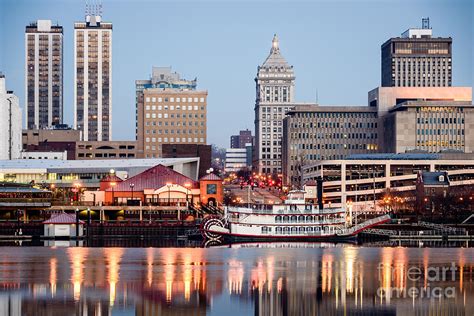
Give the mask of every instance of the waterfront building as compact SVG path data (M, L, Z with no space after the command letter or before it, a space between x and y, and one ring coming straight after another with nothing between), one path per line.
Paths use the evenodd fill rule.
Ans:
M230 148L246 148L248 143L253 145L253 138L252 133L250 130L246 129L247 130L241 130L238 135L232 135L230 139Z
M381 47L381 53L382 69L381 74L382 86L387 87L448 87L452 85L452 38L433 37L432 30L429 25L429 19L423 19L422 28L412 28L403 33L400 37L392 38L385 42Z
M302 167L320 160L332 160L343 159L351 154L420 152L433 153L452 151L463 153L474 153L474 106L472 106L472 89L468 87L380 87L368 92L368 106L334 106L300 105L287 112L287 116L284 120L284 130L282 142L282 160L284 183L296 187L302 187Z
M248 143L246 148L227 148L226 151L225 162L225 166L224 170L226 173L235 172L240 170L251 169L252 165L252 145Z
M76 141L76 147L75 151L76 155L75 159L80 160L110 159L132 159L136 158L137 154L136 141Z
M444 172L449 178L449 185L455 187L474 187L474 154L458 154L452 153L434 154L407 153L403 154L363 154L350 156L346 159L328 160L318 162L303 167L303 183L313 183L321 176L323 180L324 202L326 206L331 205L335 207L344 206L350 201L354 210L379 210L383 207L380 203L384 198L385 194L389 191L415 195L418 176L419 172Z
M351 154L373 153L378 151L379 143L378 133L377 133L379 121L376 108L364 106L323 106L313 104L297 106L288 112L283 124L282 153L282 161L284 180L285 185L291 184L296 187L302 187L302 168L317 161L326 160L344 159Z
M107 141L112 139L112 23L106 22L102 22L101 12L94 6L89 6L86 14L86 18L84 22L76 22L74 25L74 129L82 131L82 140L87 141Z
M269 173L281 173L282 169L281 162L282 150L281 145L281 141L283 130L283 121L286 112L293 108L294 104L294 85L295 79L293 66L290 66L280 52L278 36L274 35L269 56L262 65L258 67L255 80L256 84L255 124L255 148L254 167L258 172Z
M13 160L0 160L0 181L20 183L35 183L47 186L53 185L57 188L74 188L76 184L81 187L94 190L100 187L100 180L109 175L112 169L119 178L126 179L132 177L148 169L160 164L167 166L180 173L194 180L198 180L199 158L177 158L175 159L118 159L96 160L25 160L21 159Z
M125 180L120 182L111 182L111 186L105 189L105 205L137 205L136 201L140 201L142 205L155 206L174 206L183 207L198 203L215 205L219 205L223 202L222 185L222 179L212 174L205 176L198 181L188 177L166 166L160 164Z
M470 153L474 152L474 107L470 101L464 102L428 101L406 101L393 107L383 119L383 125L385 130L384 137L384 148L386 152L398 153L414 151L418 151L435 153L446 151L452 151L466 153Z
M4 75L0 73L0 160L8 159L11 160L20 158L21 144L22 118L18 97L13 92L6 89L6 80Z
M415 150L421 150L429 152L438 152L442 150L454 150L471 153L474 149L472 142L474 137L471 124L474 118L472 103L472 87L378 87L368 92L368 105L376 109L380 119L378 133L380 141L379 152L398 153ZM443 137L434 141L438 134Z
M177 72L171 72L171 67L153 67L151 80L136 80L136 109L137 121L136 136L139 158L156 158L162 156L162 144L206 144L207 140L207 90L197 90L197 80L182 80Z
M39 20L26 26L25 35L25 96L26 118L26 125L28 129L37 129L50 128L63 122L63 27L58 25L52 25L51 20Z

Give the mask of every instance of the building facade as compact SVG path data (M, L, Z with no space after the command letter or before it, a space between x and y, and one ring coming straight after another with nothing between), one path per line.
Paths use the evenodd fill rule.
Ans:
M162 158L186 158L199 157L199 177L205 176L207 171L211 168L212 149L211 145L193 144L162 144Z
M206 144L207 140L207 90L196 90L196 79L192 81L181 79L177 73L171 73L171 67L154 67L152 76L150 80L140 80L136 82L137 122L136 137L138 149L138 156L144 158L151 158L162 157L162 144Z
M250 169L252 165L252 161L251 157L252 153L251 149L251 145L249 145L250 149L248 148L226 148L225 166L224 171L228 173L232 172L236 172L240 170Z
M252 133L251 131L247 129L248 130L241 130L238 135L232 135L230 139L230 148L246 148L248 143L249 144L253 145L253 138Z
M364 106L321 106L314 104L310 105L300 105L289 111L283 123L282 160L284 183L299 188L303 187L302 176L302 171L305 165L313 164L317 161L324 160L344 159L351 154L373 153L378 151L379 144L378 129L379 119L375 108Z
M474 152L474 107L470 101L446 102L448 101L406 101L393 107L383 119L383 126L386 131L384 135L384 147L386 152L399 153L414 151L420 151L434 153L446 151L451 151L465 153L470 153Z
M257 74L255 79L256 85L255 124L255 146L254 167L258 172L269 173L281 173L282 169L281 162L282 151L281 144L281 140L283 132L283 121L286 112L294 106L294 86L295 79L293 67L289 65L280 52L278 37L275 35L272 41L272 47L269 55L263 64L258 67Z
M86 22L76 22L74 25L74 79L74 129L82 130L82 140L87 141L107 141L112 139L112 23L101 22L101 12L88 12L86 18Z
M21 159L11 160L0 160L0 182L30 183L32 181L46 185L53 185L58 188L72 188L77 185L83 188L93 189L94 190L100 188L100 181L105 177L109 176L111 172L122 179L128 179L144 171L161 164L194 180L198 179L199 158L177 158L175 159L117 159L73 160L57 160L53 159L43 160L25 160Z
M7 160L17 159L20 157L21 147L21 141L22 119L21 110L18 97L11 91L6 90L6 83L5 76L0 73L0 160L4 159Z
M26 118L26 125L28 129L37 129L50 128L63 122L63 30L62 26L56 25L52 25L51 20L39 20L26 26L25 35L25 96Z
M399 37L390 39L383 44L381 48L382 70L381 74L382 82L382 86L387 87L393 86L398 87L444 87L452 85L452 38L433 37L428 18L423 20L423 25L421 29L410 29L405 32Z
M132 159L136 158L136 154L137 150L135 141L77 141L76 144L76 155L75 159L80 160L85 160L92 159L90 160L101 159Z
M451 186L474 186L474 156L470 154L372 154L370 155L354 155L343 160L332 160L322 161L304 167L304 182L314 183L319 177L323 177L324 205L334 207L345 206L347 202L352 204L353 211L379 211L382 207L379 203L389 191L407 194L407 198L413 198L416 194L416 184L419 172L445 172L449 177Z
M50 153L50 155L61 155L65 152L67 152L67 159L72 160L76 159L76 143L80 141L81 132L77 130L74 130L64 125L55 125L53 129L45 129L23 130L22 133L22 155L41 156L42 153Z

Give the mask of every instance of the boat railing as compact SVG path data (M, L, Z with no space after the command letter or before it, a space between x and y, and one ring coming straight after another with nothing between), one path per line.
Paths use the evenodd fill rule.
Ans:
M388 215L385 215L370 219L359 224L357 224L347 229L348 233L352 233L356 231L372 225L375 224L391 219L392 218Z
M247 207L240 208L230 209L231 211L244 212L250 212L256 214L307 214L319 215L320 214L327 214L344 212L344 209L338 208L327 208L325 209L297 207L290 205L281 208L277 207L275 209L273 205L268 205L264 204L260 205L256 204L249 208Z

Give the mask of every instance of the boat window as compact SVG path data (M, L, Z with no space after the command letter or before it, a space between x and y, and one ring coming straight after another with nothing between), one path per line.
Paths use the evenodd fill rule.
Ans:
M284 216L283 218L283 222L286 223L290 222L289 221L289 217L288 216Z
M305 227L300 227L299 230L300 232L304 232L305 231Z
M312 222L312 216L307 216L306 218L306 222Z
M294 215L292 216L291 217L291 222L293 222L293 223L297 221L297 217Z
M298 222L302 222L301 223L305 221L305 217L303 216L299 216L298 218Z
M275 217L275 222L280 223L282 221L282 217L278 215L278 216Z

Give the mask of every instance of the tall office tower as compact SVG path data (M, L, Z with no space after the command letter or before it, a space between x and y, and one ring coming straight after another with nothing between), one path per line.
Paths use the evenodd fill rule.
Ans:
M0 73L0 160L10 160L19 158L22 145L22 121L21 110L19 106L19 101L17 96L11 91L6 90L5 76Z
M38 129L51 128L52 126L62 124L63 120L63 30L62 26L53 26L50 20L39 20L26 26L25 35L25 93L26 107L27 129Z
M422 28L417 28L409 29L399 37L390 39L381 46L381 59L382 63L381 76L383 87L443 87L452 85L452 38L433 37L428 18L422 20Z
M177 72L171 72L171 67L153 67L151 80L136 80L136 115L137 123L136 127L137 153L138 158L152 158L163 157L162 144L206 144L207 139L207 90L196 90L197 80L182 80Z
M262 65L258 67L257 75L255 79L256 85L255 124L255 148L254 167L258 172L269 173L281 173L282 169L281 164L281 150L282 126L285 113L293 107L294 93L294 84L295 78L293 70L293 66L289 65L280 52L278 37L274 35L269 56Z
M74 36L75 40L74 47L75 47L74 56L74 75L75 79L74 88L74 128L82 131L82 139L85 141L107 141L112 139L112 23L102 22L101 11L101 5L88 5L86 11L86 22L75 22Z

